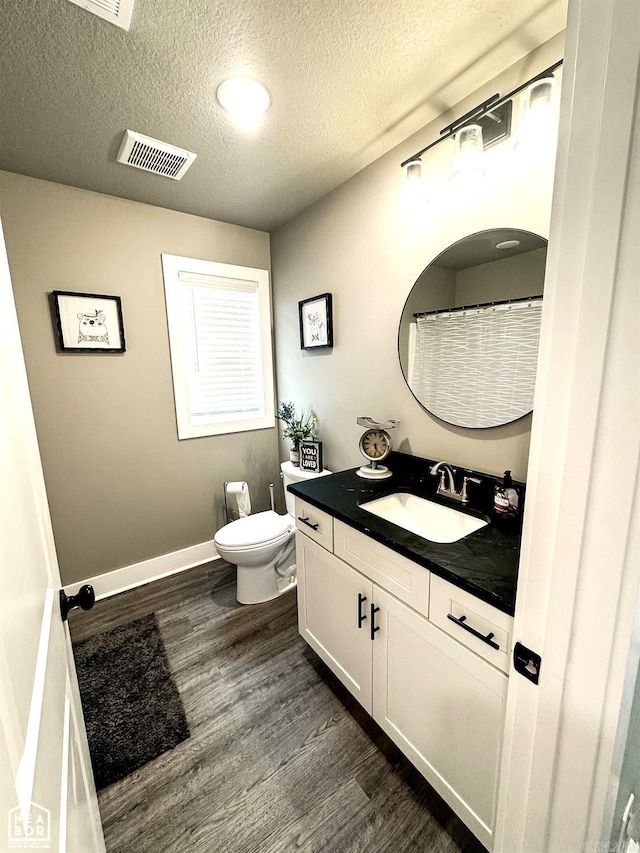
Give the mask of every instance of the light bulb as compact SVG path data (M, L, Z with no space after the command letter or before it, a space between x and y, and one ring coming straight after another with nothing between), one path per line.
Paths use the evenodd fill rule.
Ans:
M534 81L523 93L523 100L517 148L532 161L542 161L554 155L557 138L558 120L557 81L552 77Z
M456 132L454 137L455 143L454 162L453 171L450 180L457 185L467 185L475 183L484 176L484 170L483 157L484 151L482 135L482 128L478 125L469 125Z
M423 173L423 166L422 161L418 156L405 164L404 171L403 194L410 206L421 205L428 201Z
M525 90L523 98L522 133L526 134L553 131L557 130L556 101L555 95L557 86L555 78L549 77L534 82Z
M418 157L409 161L405 166L405 182L410 183L420 181L422 177L422 160Z
M265 87L256 81L243 77L225 79L217 88L217 98L222 107L229 112L233 119L244 125L251 125L270 107L270 97Z

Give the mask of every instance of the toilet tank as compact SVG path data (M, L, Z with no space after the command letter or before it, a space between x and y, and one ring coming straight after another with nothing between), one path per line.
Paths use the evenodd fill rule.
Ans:
M281 462L281 466L287 514L294 515L294 496L287 491L287 486L291 483L308 481L308 480L327 475L333 473L326 469L320 473L304 470L299 467L294 466L290 461Z

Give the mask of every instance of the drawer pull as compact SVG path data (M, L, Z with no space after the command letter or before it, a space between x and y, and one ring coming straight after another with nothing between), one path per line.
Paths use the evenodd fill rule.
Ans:
M447 614L447 618L452 621L477 638L486 643L496 650L500 649L499 645L493 641L494 633L492 632L485 636L467 624L466 623L466 616L463 615L457 618L450 613Z
M298 520L311 528L316 531L317 531L319 527L318 523L314 524L310 522L308 517L298 517Z
M359 593L358 594L358 628L361 629L362 627L362 622L367 618L366 614L362 612L362 607L363 603L367 600L367 597Z
M379 611L381 607L377 607L372 602L370 606L371 612L370 637L372 641L375 639L375 633L380 630L380 626L375 626L375 613Z

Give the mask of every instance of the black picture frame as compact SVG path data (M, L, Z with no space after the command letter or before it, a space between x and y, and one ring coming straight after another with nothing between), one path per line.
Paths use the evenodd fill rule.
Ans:
M306 350L328 348L333 347L332 298L332 293L324 293L299 302L300 348Z
M121 297L110 295L65 291L53 291L50 296L55 328L57 351L64 353L124 353L126 349Z
M309 440L304 440L300 442L300 469L320 473L323 471L323 449L321 441Z

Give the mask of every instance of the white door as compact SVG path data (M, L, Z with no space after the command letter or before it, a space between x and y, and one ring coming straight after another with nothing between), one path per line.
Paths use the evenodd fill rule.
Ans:
M381 608L375 619L380 628L373 643L373 717L487 848L492 849L494 819L508 677L397 599L373 585L374 602Z
M33 849L90 853L105 850L67 626L61 619L59 601L60 580L3 235L0 223L0 484L0 705L0 851Z
M332 670L365 709L371 713L372 644L370 635L372 583L338 558L298 531L296 535L296 553L298 576L298 594L299 628L301 635Z
M610 850L611 828L606 801L617 785L616 725L626 717L625 675L628 652L634 637L634 616L640 583L640 303L640 87L640 9L637 0L570 0L558 151L544 301L514 633L514 639L542 656L538 685L513 672L510 677L496 839L498 853L582 853L586 850Z

